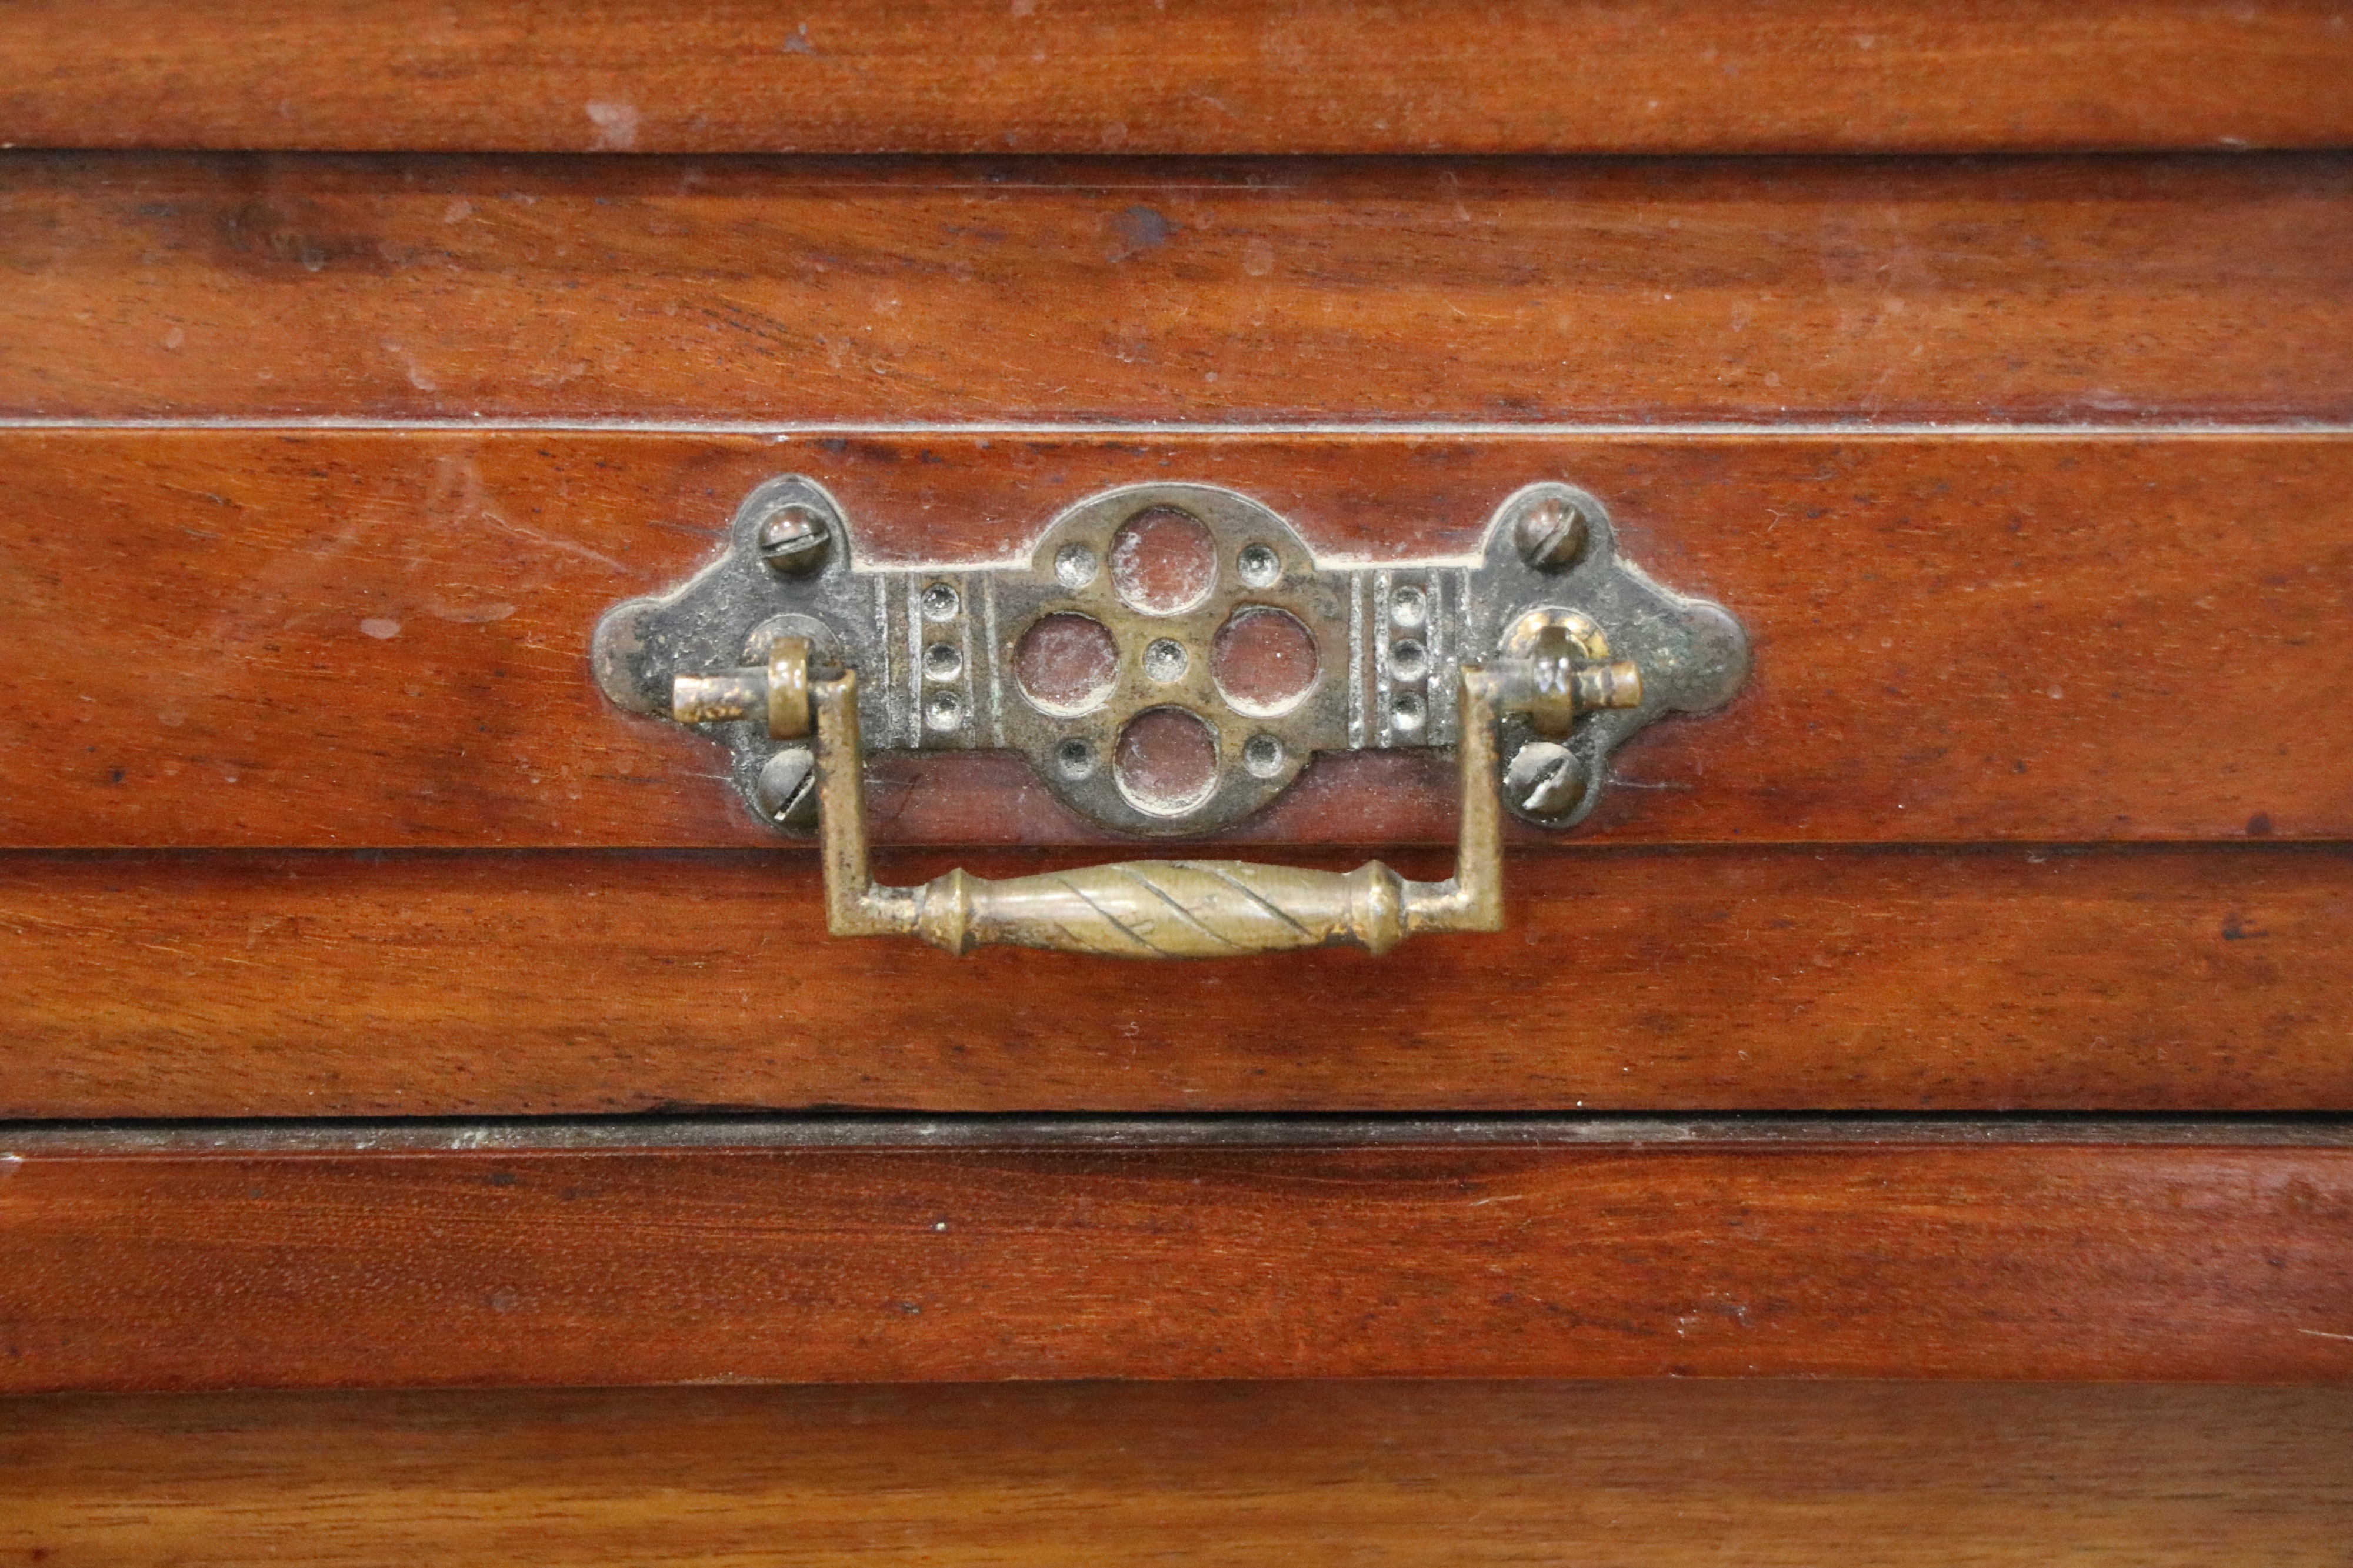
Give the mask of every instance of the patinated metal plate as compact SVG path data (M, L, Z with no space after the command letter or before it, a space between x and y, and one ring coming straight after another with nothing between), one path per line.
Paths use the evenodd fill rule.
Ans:
M1658 717L1716 707L1739 685L1748 667L1746 635L1723 608L1663 588L1621 555L1603 504L1561 482L1532 483L1502 503L1472 555L1393 562L1320 559L1285 518L1234 489L1187 482L1124 486L1084 499L1050 520L1019 558L997 562L875 566L858 560L849 519L818 479L793 474L759 485L736 511L728 549L683 585L616 606L597 628L595 663L603 689L625 709L670 718L676 676L763 661L778 635L808 637L817 660L860 672L860 726L869 750L1004 749L1021 752L1053 794L1087 819L1132 835L1197 836L1233 825L1273 800L1319 752L1454 744L1461 666L1497 656L1535 623L1575 623L1589 654L1628 661L1641 670L1639 702L1584 717L1565 738L1538 740L1523 719L1506 723L1507 804L1525 819L1566 826L1590 811L1614 747ZM813 828L807 747L746 719L716 725L731 752L733 779L757 815L786 829ZM1197 752L1194 774L1173 784L1164 752Z

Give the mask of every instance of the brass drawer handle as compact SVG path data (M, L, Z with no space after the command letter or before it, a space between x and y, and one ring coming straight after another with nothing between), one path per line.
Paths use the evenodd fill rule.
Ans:
M1236 492L1185 483L1125 487L1080 502L1050 523L1023 561L973 566L873 567L852 561L840 510L815 482L794 476L761 486L738 511L732 550L673 592L617 605L599 625L594 656L601 685L620 705L724 734L739 786L764 821L821 835L830 930L837 935L910 934L956 953L990 942L1132 957L1213 957L1335 944L1385 951L1414 933L1501 929L1501 816L1564 827L1591 810L1615 744L1657 717L1719 705L1746 677L1746 637L1721 607L1672 593L1622 560L1600 503L1562 484L1534 484L1504 501L1480 555L1377 565L1320 562L1283 519ZM1133 834L1192 836L1230 826L1275 798L1319 751L1455 746L1462 792L1457 874L1442 882L1411 881L1376 860L1346 874L1227 860L1137 860L996 881L955 870L918 888L877 886L870 876L862 783L866 734L901 750L1010 748L1082 816ZM1128 767L1134 736L1156 721L1196 735L1202 776L1169 786ZM1122 575L1139 560L1175 570ZM1256 638L1256 663L1227 657ZM1169 542L1199 546L1190 567Z
M1128 861L1003 880L975 878L959 868L916 888L881 886L871 878L865 826L857 675L854 669L812 677L807 638L778 637L764 667L675 678L672 712L706 723L761 717L778 740L815 732L815 770L829 928L836 936L910 934L954 953L995 942L1106 956L1146 958L1223 957L1315 946L1356 945L1380 954L1413 933L1501 930L1501 827L1495 733L1502 710L1529 712L1542 732L1564 735L1585 710L1640 706L1641 674L1630 662L1582 658L1563 628L1549 627L1533 656L1461 668L1460 816L1457 875L1442 882L1411 881L1375 860L1347 874L1230 860Z
M1461 818L1455 877L1435 883L1404 879L1376 859L1347 874L1230 860L1125 861L1002 880L976 878L959 868L913 888L878 886L869 872L855 671L807 683L815 715L817 782L829 931L837 936L911 934L955 954L994 943L1129 958L1214 958L1318 946L1355 945L1380 954L1414 933L1502 930L1501 818L1494 733L1499 699L1535 694L1535 670L1525 667L1500 672L1465 666L1461 673L1463 727L1460 747ZM1628 667L1609 670L1610 694L1620 707L1640 702L1639 677ZM805 663L807 645L798 642L792 652Z

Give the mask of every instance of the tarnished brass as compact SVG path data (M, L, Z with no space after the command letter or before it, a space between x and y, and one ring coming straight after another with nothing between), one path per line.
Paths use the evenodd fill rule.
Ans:
M1582 646L1561 623L1547 623L1537 632L1529 658L1530 691L1525 710L1535 733L1552 740L1567 736L1578 716L1590 710L1639 708L1641 699L1641 671L1629 660L1604 661L1608 647L1597 630Z
M670 714L679 723L703 724L739 721L757 714L765 717L767 710L767 675L765 668L741 668L733 670L678 676L673 682Z
M781 636L773 641L767 668L766 716L771 738L792 739L807 735L811 725L809 643L806 637Z
M815 768L829 931L839 936L908 934L957 954L994 943L1110 956L1146 958L1229 957L1307 947L1354 945L1382 954L1411 934L1502 929L1501 835L1496 729L1503 711L1524 711L1539 729L1556 719L1562 734L1582 710L1640 703L1640 677L1630 663L1596 664L1586 655L1609 651L1598 626L1573 613L1533 626L1520 640L1531 652L1460 668L1460 828L1456 875L1440 883L1406 879L1376 859L1346 874L1232 860L1134 860L997 881L956 869L917 888L877 885L868 867L857 673L849 669L813 679L807 638L776 637L765 668L674 678L671 711L690 722L741 719L764 711L776 738L815 734Z
M1150 958L1229 957L1307 947L1354 945L1382 954L1414 933L1502 930L1501 835L1496 728L1503 710L1524 711L1541 733L1564 736L1581 712L1641 703L1640 673L1630 661L1607 661L1607 640L1590 620L1572 613L1532 626L1527 655L1460 668L1460 825L1456 875L1439 883L1407 879L1376 859L1347 874L1231 860L1133 860L1003 880L978 879L958 868L917 888L877 885L869 872L856 671L810 681L806 639L778 637L768 665L767 688L773 724L779 692L796 693L802 716L815 710L817 785L829 931L838 936L907 934L959 955L995 943L1108 956Z
M702 674L683 674L673 678L670 705L672 718L684 724L705 724L763 718L771 739L788 740L807 736L810 729L810 642L805 637L786 636L774 638L765 665Z
M1463 728L1461 670L1475 665L1513 684L1498 695L1504 810L1552 831L1574 826L1607 791L1612 751L1652 722L1719 706L1746 677L1748 655L1742 628L1722 607L1669 590L1627 559L1600 498L1558 479L1532 482L1499 500L1474 548L1424 559L1321 554L1290 521L1256 499L1219 486L1156 478L1075 500L1004 559L908 563L863 560L839 500L812 476L779 475L743 498L723 551L688 580L611 607L594 634L592 665L607 695L629 711L708 727L728 752L726 777L762 822L787 836L817 830L811 701L793 659L772 662L779 637L805 640L815 675L856 668L860 727L871 751L913 754L987 749L1022 756L1045 792L1083 820L1124 835L1174 839L1226 832L1274 802L1320 755L1455 746Z
M877 885L869 872L855 671L813 683L821 841L829 930L837 936L908 934L956 954L993 942L1105 956L1145 958L1229 957L1308 947L1354 945L1380 954L1414 933L1502 930L1501 817L1496 779L1496 693L1510 682L1475 666L1461 668L1461 822L1456 875L1440 883L1406 879L1376 859L1346 874L1229 860L1128 861L1002 880L978 879L959 868L912 889Z
M1322 560L1282 516L1237 491L1176 480L1122 486L1068 506L1016 558L994 563L878 567L857 561L839 504L811 478L786 475L758 487L739 509L731 548L686 584L613 607L599 624L593 650L600 684L626 708L719 731L732 752L733 780L765 823L820 834L829 925L835 935L911 935L955 953L995 942L1113 957L1220 957L1341 944L1383 952L1414 933L1500 930L1503 814L1556 829L1577 821L1605 785L1611 748L1658 717L1720 705L1747 669L1746 636L1722 607L1670 592L1621 557L1606 508L1589 493L1553 480L1526 485L1498 506L1476 552L1415 562ZM1027 755L1042 783L1083 817L1124 832L1171 837L1222 830L1273 800L1319 752L1398 747L1456 748L1461 788L1458 866L1445 881L1412 881L1376 860L1345 873L1219 859L1139 859L996 881L955 870L916 888L876 885L870 873L863 788L864 735L881 752L997 747Z
M1530 728L1538 735L1554 741L1568 736L1578 718L1589 712L1640 708L1643 691L1641 669L1630 660L1611 658L1607 637L1591 618L1575 610L1547 607L1530 612L1512 627L1504 639L1504 657L1495 667L1514 683L1504 694L1502 707L1525 714Z

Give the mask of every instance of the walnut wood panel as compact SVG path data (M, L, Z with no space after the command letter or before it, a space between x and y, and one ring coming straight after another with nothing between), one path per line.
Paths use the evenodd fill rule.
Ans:
M1509 928L1502 936L1419 940L1377 961L1339 951L1221 963L1132 965L1003 949L957 961L913 943L827 938L816 868L803 857L549 855L0 858L0 1116L50 1118L570 1114L691 1108L1209 1111L1745 1109L2353 1110L2353 860L2337 848L2116 853L1604 852L1516 857L1507 868Z
M0 1557L70 1565L437 1563L449 1568L575 1563L975 1565L1368 1560L1418 1565L1598 1562L1649 1568L1718 1560L1777 1568L1975 1563L1995 1568L2190 1568L2339 1565L2353 1526L2353 1395L2337 1389L1953 1384L1477 1382L954 1386L18 1398L0 1408Z
M2353 163L2339 155L1940 161L1405 162L883 161L17 155L0 164L0 413L65 417L309 416L812 420L2154 420L2353 417Z
M1729 709L1659 727L1627 750L1585 837L1641 842L2052 840L2341 836L2353 831L2353 721L2340 650L2353 635L2353 439L2323 435L2168 437L1213 435L776 437L628 434L20 430L0 437L10 508L0 542L0 606L11 679L0 694L0 842L15 846L673 846L768 841L715 773L712 742L607 705L586 668L590 627L611 602L677 581L709 555L739 498L764 476L798 469L831 485L876 558L976 560L1012 554L1060 507L1096 489L1151 477L1213 481L1253 493L1291 516L1320 552L1379 558L1467 549L1504 497L1538 477L1581 482L1611 504L1630 554L1669 584L1725 603L1752 632L1756 673ZM874 832L896 843L1099 842L1009 755L879 763ZM1266 841L1444 842L1454 831L1446 762L1422 754L1328 760L1242 836Z
M0 24L11 79L0 91L0 138L16 144L558 151L1622 152L2322 145L2353 140L2353 43L2340 8L2309 0L2221 6L2200 0L1980 0L1933 6L1854 0L1735 7L1683 0L1423 4L1370 8L1335 0L1270 8L1240 0L1169 8L1143 0L822 0L785 11L744 0L612 0L551 10L515 0L473 0L425 14L385 0L290 6L252 0L191 12L166 0L15 4Z
M1634 1148L930 1150L22 1156L0 1197L0 1390L1232 1377L1737 1375L2228 1382L2353 1381L2353 1148L1694 1145Z

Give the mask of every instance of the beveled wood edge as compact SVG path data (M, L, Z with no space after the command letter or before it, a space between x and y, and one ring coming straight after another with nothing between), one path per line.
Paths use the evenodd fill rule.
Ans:
M0 1162L24 1158L472 1153L496 1154L824 1150L1105 1150L1410 1148L1699 1148L1747 1145L1824 1147L2090 1146L2300 1148L2353 1148L2353 1113L2201 1116L1757 1113L1708 1118L1531 1113L1513 1115L1444 1116L1333 1114L1238 1115L712 1115L462 1119L270 1119L171 1121L26 1121L0 1123Z
M1978 838L1884 840L1834 838L1799 840L1714 839L1630 841L1581 837L1573 832L1506 841L1505 857L1538 861L1583 857L1641 860L1665 858L1763 858L1844 855L1878 859L1894 858L2015 859L2026 855L2101 859L2222 856L2246 858L2340 856L2353 850L2353 837L2157 837L2137 839ZM814 838L778 838L764 844L637 844L169 845L0 845L0 866L44 862L100 864L111 861L229 866L240 862L299 858L314 863L594 859L603 861L756 861L777 857L814 858L819 850ZM1229 834L1144 840L1106 834L1103 840L1068 843L895 843L875 847L877 857L909 861L965 850L1004 862L1097 858L1103 844L1181 846L1235 842ZM1301 841L1298 849L1331 858L1405 848L1445 848L1451 839L1424 841L1368 837ZM1280 840L1249 844L1253 854L1287 847Z
M2208 420L2159 411L2143 419L1984 421L1856 418L1793 420L1739 418L1653 421L1633 416L1581 420L1393 420L1369 416L1343 421L1075 419L993 420L777 420L467 417L268 415L112 417L0 414L0 432L194 431L640 435L697 437L1068 437L1091 438L1198 437L1418 437L1531 438L1600 437L1757 438L2043 438L2050 439L2343 437L2353 435L2353 422L2326 417L2246 421Z

